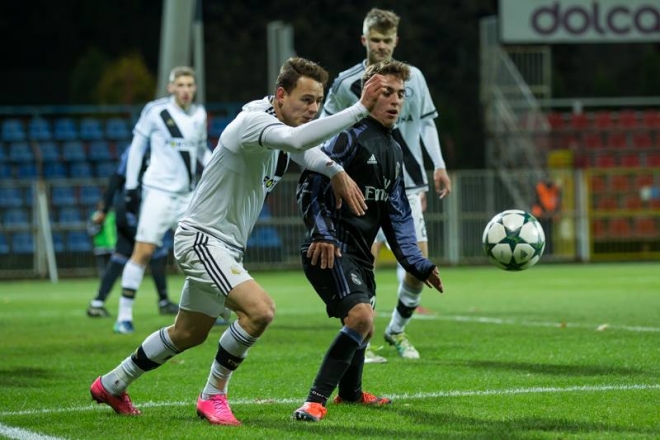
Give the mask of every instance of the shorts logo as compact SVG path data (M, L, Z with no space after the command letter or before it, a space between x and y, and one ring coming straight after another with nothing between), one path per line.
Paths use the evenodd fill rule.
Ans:
M234 265L233 264L230 268L232 274L234 275L238 275L242 273L242 269L238 266Z
M362 285L362 281L361 280L356 273L351 273L351 279L354 284L359 286Z

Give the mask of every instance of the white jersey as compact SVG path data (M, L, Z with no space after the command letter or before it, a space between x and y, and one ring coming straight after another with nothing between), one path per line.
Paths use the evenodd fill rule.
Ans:
M421 133L422 124L427 118L431 120L437 117L438 113L434 105L425 79L421 71L414 66L410 66L411 76L405 85L406 91L404 105L396 125L393 135L401 147L404 154L404 179L406 190L418 192L428 190L427 176L425 170L422 148ZM321 117L332 115L348 107L358 101L361 93L361 80L366 68L366 60L337 75L328 94L321 113ZM428 152L436 168L444 168L438 145L429 145L425 148L432 148L436 150Z
M289 161L289 155L284 150L294 153L293 158L302 165L319 172L332 174L343 170L318 149L312 147L366 116L368 111L359 103L336 117L307 123L295 128L286 126L277 118L270 97L246 104L240 113L223 131L209 163L205 168L185 215L180 224L207 233L240 252L244 251L249 237L261 211L267 194L272 191L285 172Z
M126 187L133 188L137 186L137 176L133 176L135 170L132 165L139 158L140 163L147 145L151 148L150 163L142 178L142 185L170 193L186 194L194 190L198 159L202 161L205 155L210 155L207 145L207 114L203 106L193 104L186 111L176 105L174 97L157 99L147 104L143 110L133 132L134 136L129 157Z

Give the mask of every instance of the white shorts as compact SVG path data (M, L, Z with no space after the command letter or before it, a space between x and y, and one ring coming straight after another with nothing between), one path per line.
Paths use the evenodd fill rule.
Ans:
M190 193L185 195L173 194L150 188L143 188L142 193L142 201L136 236L136 241L146 243L151 243L158 246L162 246L163 237L168 230L176 227L179 221L183 218L193 193Z
M234 287L246 281L253 279L243 266L241 252L230 248L222 242L207 234L193 229L188 226L179 226L175 232L174 243L174 255L177 262L186 277L182 291L179 307L185 310L202 313L215 318L221 315L225 310L225 298Z
M411 213L414 223L417 242L427 242L428 240L424 216L423 215L421 199L421 192L411 193L406 193L411 209ZM376 243L385 243L390 248L382 229L380 229L375 240Z

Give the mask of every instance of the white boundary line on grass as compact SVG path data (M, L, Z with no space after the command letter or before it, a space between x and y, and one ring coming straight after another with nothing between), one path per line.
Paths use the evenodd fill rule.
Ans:
M13 427L5 425L0 422L0 436L6 437L10 439L19 440L63 440L59 437L55 437L44 435L31 431L20 428Z
M442 315L425 315L417 313L413 315L413 319L426 320L436 320L458 322L471 322L487 324L504 325L516 325L536 327L573 328L589 328L600 331L608 329L611 330L620 330L636 332L660 332L660 328L656 327L617 325L611 325L607 323L595 324L580 323L532 321L496 318L482 316ZM378 317L385 317L389 318L392 315L388 313L378 313Z

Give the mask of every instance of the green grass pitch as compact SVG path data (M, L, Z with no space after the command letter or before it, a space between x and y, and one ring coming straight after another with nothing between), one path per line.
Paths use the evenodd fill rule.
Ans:
M231 379L229 396L235 414L244 424L240 427L215 427L195 417L195 400L205 382L223 327L215 327L206 342L142 377L128 389L135 404L144 411L142 417L119 417L108 406L92 403L88 389L92 381L127 357L152 331L171 323L170 317L158 315L152 281L147 275L135 304L135 335L113 335L113 319L89 319L84 312L97 286L97 280L64 280L55 285L39 280L0 282L0 437L15 438L117 439L288 438L459 439L469 438L596 439L660 438L660 263L543 265L518 273L508 273L492 267L441 268L446 294L425 289L422 305L435 315L417 315L407 330L422 357L419 361L403 361L381 338L397 296L394 270L382 268L377 272L378 299L375 346L386 345L378 352L388 358L388 364L365 365L364 390L393 398L393 405L381 408L329 405L328 417L318 424L291 421L291 413L302 403L326 349L340 325L326 317L323 306L301 272L256 272L252 275L276 299L276 319ZM171 297L178 300L182 277L169 277ZM108 309L116 316L118 287L108 301Z

